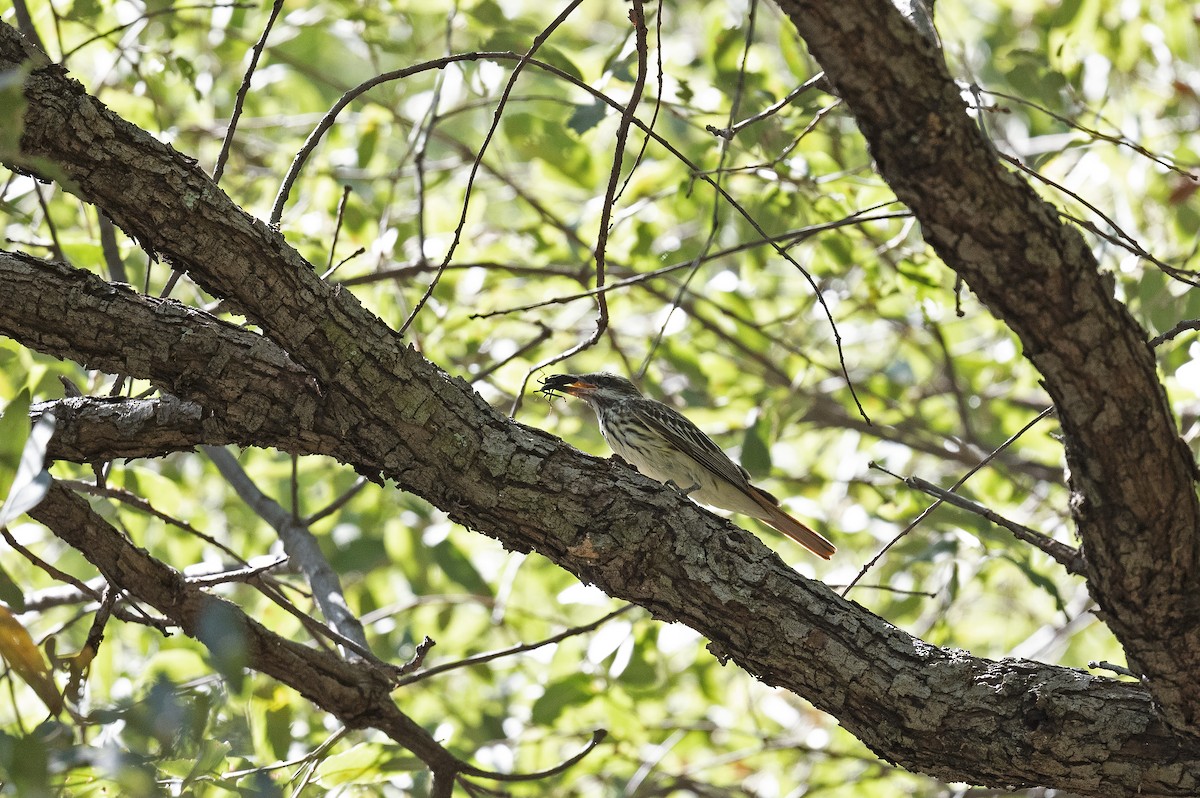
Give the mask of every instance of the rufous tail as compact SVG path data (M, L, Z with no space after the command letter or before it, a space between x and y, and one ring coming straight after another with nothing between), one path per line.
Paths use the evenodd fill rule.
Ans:
M817 555L828 560L836 551L836 547L827 539L788 514L773 501L772 496L752 487L752 494L755 500L762 508L763 514L760 518L780 532Z

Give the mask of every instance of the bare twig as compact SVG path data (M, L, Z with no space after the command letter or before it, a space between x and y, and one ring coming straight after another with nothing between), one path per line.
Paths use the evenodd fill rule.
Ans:
M838 220L809 226L775 236L768 240L757 240L745 242L699 256L702 262L709 262L775 242L790 247L818 234L850 225L860 224L868 222L911 217L911 211L902 211L865 215L881 206L873 206ZM538 308L569 302L648 281L694 266L698 260L693 258L653 270L636 274L599 287L528 304L499 310L470 314L470 319L483 319L515 313L522 313ZM539 269L535 273L545 274L545 270Z
M529 651L564 640L570 637L590 632L611 620L633 609L635 605L630 604L619 608L588 624L570 628L552 636L536 642L522 644L505 649L486 653L438 665L407 677L397 682L397 687L405 686L448 671L471 666Z
M1139 679L1138 675L1128 668L1105 661L1088 661L1088 667L1092 669L1107 670L1116 674Z
M61 484L75 491L113 499L142 511L198 538L229 556L242 565L247 564L240 554L220 541L185 522L157 509L146 500L130 491L78 480L58 480Z
M334 501L325 507L313 514L303 520L304 525L310 527L319 520L339 510L364 488L368 484L368 480L364 477L360 476L353 485Z
M648 69L648 33L644 17L643 0L634 0L628 17L634 27L638 69L629 102L623 110L617 130L612 164L602 208L594 254L595 262L596 288L602 289L606 282L607 246L613 207L620 182L621 169L630 128L635 119L635 112L644 90ZM565 351L540 362L528 370L516 395L509 414L514 416L524 398L529 379L540 369L564 360L595 345L608 329L609 314L606 294L600 289L596 296L598 309L595 328L588 338Z
M1074 120L1053 111L1028 99L972 84L972 94L984 93L1032 108L1056 120L1085 134L1094 140L1104 141L1127 148L1182 176L1194 181L1200 180L1200 175L1187 171L1174 162L1153 153L1135 141L1120 133L1111 134L1087 127Z
M339 262L335 267L334 260L337 245L344 220L345 211L349 196L352 190L351 185L345 185L337 208L335 226L332 241L330 245L329 255L325 271L322 275L322 279L327 279L334 273L335 269L346 261Z
M709 221L709 233L703 245L698 252L670 304L669 309L637 372L639 377L644 375L664 337L673 316L693 280L700 270L705 255L710 252L716 241L720 228L720 202L713 203ZM751 0L748 18L743 34L743 50L736 83L730 103L729 115L730 123L736 117L744 94L747 64L756 26L758 6L757 0ZM713 185L717 192L714 199L718 199L726 164L729 157L730 138L721 138L718 150L717 165L713 175Z
M1157 347L1165 342L1173 339L1184 332L1189 331L1196 331L1200 330L1200 319L1192 319L1178 322L1169 330L1156 336L1149 341L1150 347Z
M288 563L290 559L286 556L280 556L261 564L251 565L200 576L187 576L187 581L191 584L205 587L235 582L256 582L262 575Z
M500 782L525 782L544 779L561 773L578 763L606 738L607 734L605 730L601 729L593 732L592 738L582 751L554 767L541 771L530 773L516 774L488 771L472 768L461 771L472 776Z
M469 171L459 221L455 228L452 239L442 260L439 269L405 321L397 330L400 335L404 334L432 295L438 284L446 266L450 263L461 239L462 232L466 224L468 211L475 181L485 154L498 128L509 98L518 78L532 58L558 27L576 10L583 0L571 0L559 15L542 31L535 37L528 51L521 57L511 73L494 110L493 119Z
M706 129L713 134L727 140L731 140L742 130L751 125L764 120L774 115L789 105L809 90L825 81L825 72L820 72L804 82L782 99L756 114L728 127L720 129L710 125Z
M873 467L899 479L908 486L926 493L947 503L976 514L1012 532L1015 537L1036 547L1055 560L1069 573L1076 575L1085 575L1083 554L1077 549L1030 528L1003 517L985 506L932 484L920 477L910 477L904 478L887 471L875 463Z
M1049 406L1044 409L963 475L948 491L952 493L962 486L969 478L989 463L1035 425L1054 411L1054 406ZM938 498L880 550L872 559L865 564L841 593L844 597L883 556L891 548L943 503L943 499Z
M250 88L252 76L256 68L271 30L283 6L284 0L274 0L270 14L259 39L251 50L251 58L236 96L234 107L213 172L212 179L214 184L219 184L226 163L230 153L232 143L243 108L245 99Z
M146 11L131 21L118 25L88 38L65 52L61 59L61 63L65 64L70 57L86 46L142 23L147 20L161 15L174 14L184 11L197 10L210 10L218 8L243 9L253 9L256 5L249 3L203 3L190 5L177 5L173 4L165 8Z

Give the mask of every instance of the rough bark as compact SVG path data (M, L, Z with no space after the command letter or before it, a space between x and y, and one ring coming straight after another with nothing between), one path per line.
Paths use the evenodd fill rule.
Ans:
M149 297L69 266L0 251L0 279L5 287L5 301L0 303L0 332L39 351L111 373L145 379L165 393L194 401L201 407L185 407L162 402L137 404L90 398L56 403L56 416L79 415L74 423L89 425L88 436L76 431L70 439L57 434L54 445L62 455L75 448L83 461L155 454L204 443L233 442L230 429L236 429L239 445L268 447L286 439L298 454L336 451L341 439L328 420L337 415L318 390L316 381L267 338L171 300Z
M884 758L948 780L997 785L1046 785L1090 795L1193 795L1200 791L1200 745L1163 722L1146 688L1034 662L985 660L930 646L796 573L752 536L616 463L584 456L541 432L512 423L414 351L349 295L324 284L278 233L250 219L186 159L110 113L54 68L36 70L27 78L23 142L24 166L53 165L68 186L217 296L231 299L260 325L265 335L319 381L319 417L341 436L338 457L363 471L378 471L448 512L453 519L519 550L534 549L587 582L651 609L657 617L685 622L712 641L712 649L767 682L794 691L833 715ZM1159 437L1166 410L1153 391L1137 428ZM0 25L0 69L26 58L11 29ZM151 358L125 358L122 368L147 379L164 365ZM1125 523L1142 519L1146 496L1120 503ZM10 335L32 346L49 346L45 338L23 334L18 323ZM179 396L200 396L197 385L167 385ZM1093 313L1112 310L1092 291ZM1005 218L1017 225L1026 217L1010 212ZM1113 480L1103 467L1092 480ZM137 351L143 342L131 338L126 350Z
M966 110L961 91L949 73L941 52L885 0L852 0L838 3L778 0L855 116L883 177L920 220L926 239L994 314L1017 334L1055 403L1064 434L1074 516L1089 566L1088 584L1108 623L1123 645L1131 666L1142 674L1169 722L1183 733L1200 734L1200 508L1195 490L1196 464L1180 437L1144 331L1115 297L1112 279L1102 273L1082 236L1003 163Z

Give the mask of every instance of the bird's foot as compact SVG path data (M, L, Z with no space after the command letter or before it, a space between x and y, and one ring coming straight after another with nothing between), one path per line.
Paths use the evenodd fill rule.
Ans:
M663 484L682 493L686 497L690 497L690 495L701 487L699 483L697 482L686 488L682 488L672 480L669 480Z

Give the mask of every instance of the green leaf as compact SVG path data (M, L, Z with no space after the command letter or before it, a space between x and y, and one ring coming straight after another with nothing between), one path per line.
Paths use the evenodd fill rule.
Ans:
M768 444L766 438L767 434L766 423L761 415L757 415L753 424L744 431L741 453L741 464L752 477L760 478L771 474L772 462Z
M22 451L30 431L29 412L31 401L29 388L24 388L14 399L7 404L0 418L0 495L7 495L20 463Z
M492 592L490 585L483 578L460 549L453 545L449 540L445 540L432 548L433 560L453 581L474 595L491 596Z
M45 413L33 427L26 438L3 505L0 509L0 526L5 525L20 515L37 506L44 497L50 486L52 480L44 465L46 449L55 429L56 421L51 413ZM27 393L23 391L16 401L10 405L4 420L17 419L27 425L28 408ZM23 401L25 412L17 415Z
M0 565L0 600L19 613L23 612L25 608L24 592L21 588L4 569Z
M584 704L593 697L594 692L592 688L593 680L585 674L575 673L550 684L543 693L534 703L531 709L531 721L537 725L551 725L562 712L568 708Z
M581 135L597 125L606 115L609 106L598 100L590 105L577 104L567 123L568 127L577 134Z
M1004 558L1012 562L1031 583L1041 589L1052 597L1059 612L1064 612L1066 608L1066 603L1056 583L1046 575L1038 571L1028 559L1010 556L1006 553Z
M323 787L330 788L348 784L359 785L376 784L390 780L398 773L425 769L425 764L415 757L405 754L396 746L373 743L360 743L345 751L326 758L316 769L316 781Z

